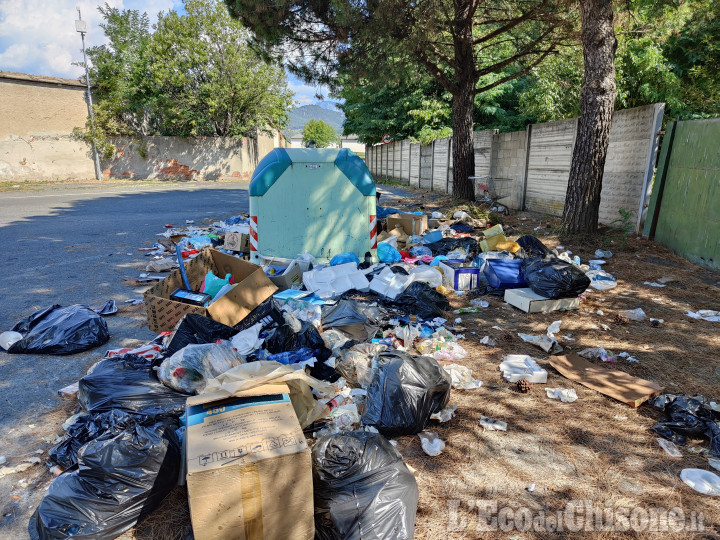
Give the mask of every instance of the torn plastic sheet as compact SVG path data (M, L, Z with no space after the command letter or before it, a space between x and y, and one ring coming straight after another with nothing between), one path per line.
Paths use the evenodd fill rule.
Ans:
M217 395L218 399L232 396L239 392L266 384L286 383L290 389L290 398L301 425L304 428L327 413L327 406L313 398L312 388L323 394L335 394L335 387L306 374L302 366L286 365L277 362L261 361L256 361L233 368L215 378L208 380L203 394L211 393Z
M230 342L224 341L217 343L188 345L163 361L157 370L158 378L166 385L175 390L192 394L202 391L207 381L234 367L244 363L244 359L234 348Z
M445 423L451 420L455 416L455 412L457 409L457 404L451 404L446 407L440 411L431 415L431 419L439 421L441 423Z
M445 443L436 432L426 432L424 431L417 434L421 441L421 447L426 454L432 457L440 456L445 447Z
M570 403L575 402L578 398L575 389L553 388L546 387L545 389L547 397L553 399L557 399L563 402Z
M478 388L482 386L482 381L473 378L471 370L465 366L453 363L448 365L444 365L443 368L446 372L450 374L452 382L452 388L463 390L469 390Z
M564 350L562 346L557 341L554 336L560 329L561 321L555 321L546 329L546 335L542 336L536 336L520 333L517 334L522 340L538 347L550 354L558 354Z
M492 418L484 416L480 416L479 423L484 430L493 431L507 431L507 423L502 421L496 420Z
M708 310L701 310L694 312L687 310L686 313L687 316L694 319L701 319L710 322L720 322L720 311Z

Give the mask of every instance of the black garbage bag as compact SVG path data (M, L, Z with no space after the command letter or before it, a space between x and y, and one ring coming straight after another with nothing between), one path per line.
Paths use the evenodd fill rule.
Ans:
M324 329L331 328L335 328L349 335L350 337L359 341L365 341L375 335L381 326L378 322L379 310L375 309L373 314L373 309L362 305L354 300L341 299L333 305L329 306L324 306L322 310L322 325Z
M271 330L269 335L265 340L263 347L272 354L290 351L296 351L302 348L308 348L313 350L317 361L314 366L310 368L310 374L319 379L333 382L340 377L334 369L326 365L325 361L332 357L332 352L325 344L317 329L312 324L302 321L300 332L294 332L287 321Z
M408 540L413 538L418 499L418 490L416 480L395 448L380 434L367 432L346 432L319 439L312 449L316 539L323 540L348 539L378 540L383 539Z
M88 306L78 304L65 307L55 305L37 311L15 325L12 330L23 335L23 339L10 346L8 353L31 353L61 355L68 355L88 350L106 343L110 337L107 325L104 319Z
M449 227L457 233L472 233L475 229L470 225L461 221L458 221L450 225Z
M531 258L539 257L540 258L544 258L552 255L551 251L537 238L531 235L527 235L520 237L516 242L521 246L524 257Z
M460 238L444 238L436 242L430 243L425 246L431 249L433 255L445 255L454 250L461 247L467 250L467 257L475 257L480 251L479 244L474 238L468 237L462 237Z
M204 344L213 343L217 340L228 340L238 332L233 328L198 314L186 314L177 324L174 329L172 334L166 339L166 355L170 356L181 349L190 344Z
M139 356L127 354L102 360L93 366L79 382L78 399L83 408L90 413L99 413L117 409L127 412L152 416L158 415L181 416L184 412L187 395L176 391L162 384L158 379L150 361Z
M578 296L590 286L590 280L583 271L574 265L554 257L545 259L537 258L529 258L522 261L522 274L528 286L536 293L551 299L574 298Z
M431 415L443 409L447 404L450 396L451 378L434 358L423 356L412 356L406 353L396 351L379 353L378 362L371 382L367 389L366 409L362 418L363 424L374 426L387 437L416 434L425 428Z
M72 468L77 464L78 451L86 444L107 432L118 433L137 423L146 425L150 418L143 415L132 415L118 409L113 409L107 412L94 414L85 414L78 416L72 424L67 427L65 439L49 450L49 458L64 470Z
M397 296L393 303L397 306L403 308L407 314L412 314L424 319L430 319L443 316L444 312L450 310L450 305L448 299L441 293L430 287L427 283L415 281L408 286L403 293Z
M687 437L701 438L706 437L710 442L710 454L720 459L720 413L712 409L707 398L700 394L691 397L684 394L673 394L663 393L649 401L654 407L663 411L667 414L667 419L659 423L652 429L661 436L681 446L685 445Z
M166 418L160 421L145 417L137 418L135 422L129 421L121 431L109 430L83 446L78 453L78 470L65 473L56 478L30 520L28 530L31 539L112 539L127 531L158 507L162 500L177 484L181 461L180 443L175 432L177 422L172 423Z

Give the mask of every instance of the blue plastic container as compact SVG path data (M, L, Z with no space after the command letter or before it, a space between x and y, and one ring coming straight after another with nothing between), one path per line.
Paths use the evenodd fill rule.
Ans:
M526 287L526 283L522 275L521 269L522 259L487 259L484 267L483 272L490 286L499 289L508 289Z

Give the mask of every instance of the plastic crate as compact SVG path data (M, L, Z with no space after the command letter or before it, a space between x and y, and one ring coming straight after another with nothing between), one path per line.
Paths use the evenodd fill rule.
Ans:
M469 290L479 288L480 278L480 272L479 268L473 267L465 267L460 264L447 261L440 261L439 266L443 274L443 279L447 286L451 287L455 290Z
M526 285L521 269L522 259L487 259L483 271L489 285L497 289L508 289L525 287Z

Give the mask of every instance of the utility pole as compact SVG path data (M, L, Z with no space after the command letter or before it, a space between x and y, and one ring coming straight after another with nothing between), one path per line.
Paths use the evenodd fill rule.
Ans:
M98 151L96 141L95 132L94 115L90 81L89 76L88 64L86 54L84 37L87 30L87 26L86 22L82 20L80 8L77 6L78 18L75 22L76 31L81 34L82 46L87 88L87 99L92 135L93 145L93 151L95 170L96 179L101 182L101 171Z

